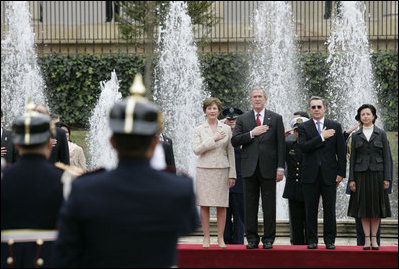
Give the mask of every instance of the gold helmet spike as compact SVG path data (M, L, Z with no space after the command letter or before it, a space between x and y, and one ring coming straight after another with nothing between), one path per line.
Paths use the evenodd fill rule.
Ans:
M26 108L27 112L26 110L26 115L28 115L32 117L33 116L37 113L35 110L35 105L32 100L31 96L28 96L27 101Z
M131 86L129 92L130 90L131 95L135 96L139 96L142 97L145 95L146 89L143 83L143 79L141 74L139 72L135 77L132 85Z

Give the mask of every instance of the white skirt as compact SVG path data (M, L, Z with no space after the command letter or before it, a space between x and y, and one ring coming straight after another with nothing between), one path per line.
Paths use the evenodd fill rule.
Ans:
M197 205L201 206L224 207L228 207L229 203L229 195L228 178L229 168L202 168L196 167L196 185Z

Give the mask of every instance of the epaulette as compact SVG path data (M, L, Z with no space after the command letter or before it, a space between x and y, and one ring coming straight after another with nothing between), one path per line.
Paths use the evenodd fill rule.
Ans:
M76 176L80 176L85 173L84 172L81 168L74 166L70 165L66 165L66 164L59 162L57 162L54 164L56 168L61 169L59 170L67 171L73 175Z

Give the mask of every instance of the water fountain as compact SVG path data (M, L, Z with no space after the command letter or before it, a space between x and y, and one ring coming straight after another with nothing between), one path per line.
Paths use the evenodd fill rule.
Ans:
M32 101L36 104L46 104L46 99L44 94L45 86L37 61L37 56L35 52L34 39L34 33L30 23L31 17L27 1L8 1L6 8L6 20L8 20L8 31L1 43L1 105L5 118L5 125L8 127L14 118L23 114L28 95L32 97Z
M202 102L210 95L205 91L203 80L201 76L199 63L197 53L196 55L197 48L194 42L194 38L190 16L187 13L187 4L184 2L171 2L169 11L165 20L165 27L160 30L158 42L160 50L160 57L159 62L155 70L154 99L160 106L164 114L164 118L165 132L171 137L174 142L174 152L177 171L188 174L194 178L195 170L195 162L196 158L192 149L193 137L195 126L204 121L204 114L202 110Z
M90 158L90 163L89 168L93 169L94 168L104 167L107 169L111 169L116 167L118 162L116 151L111 146L109 139L112 133L109 124L109 112L115 102L121 100L122 96L119 90L119 83L115 71L111 72L111 80L104 82L100 82L101 94L89 121L90 125L90 129L87 135L86 140L88 143Z
M328 90L328 100L330 116L340 122L345 130L352 126L356 123L354 116L359 106L365 103L374 103L378 100L376 94L376 87L371 63L370 59L371 57L365 21L365 6L363 2L357 1L343 1L340 5L340 16L336 16L333 20L333 28L328 43L329 56L326 61L330 64L330 70Z
M299 66L296 54L297 49L295 45L292 24L292 18L291 5L283 1L276 1L272 2L263 2L259 3L259 7L255 12L253 22L255 28L254 37L254 51L250 64L250 73L248 83L250 91L253 86L259 86L266 90L268 97L266 108L282 115L286 129L289 129L289 123L292 118L292 114L296 111L302 110L306 105L302 91L302 84L298 72ZM277 184L276 202L277 212L277 219L288 219L288 204L287 200L282 198L285 183L285 179Z
M342 1L340 5L339 16L336 16L333 21L333 28L328 43L329 56L326 62L330 63L330 71L328 89L328 98L327 103L330 116L342 124L343 130L346 130L356 123L354 116L356 115L358 107L365 103L370 103L377 107L377 112L381 111L378 107L377 88L370 59L371 56L365 20L365 4L360 1ZM347 206L349 202L349 196L345 194L346 186L346 179L345 184L341 184L337 191L337 219L347 219ZM398 209L392 207L393 217L397 217ZM383 128L382 120L377 119L376 125Z

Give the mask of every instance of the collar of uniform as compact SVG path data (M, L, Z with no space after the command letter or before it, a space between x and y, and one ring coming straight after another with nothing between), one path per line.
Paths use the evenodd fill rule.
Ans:
M44 155L40 154L25 154L21 156L20 160L46 160L46 157Z
M120 158L118 163L118 167L130 167L134 165L137 166L143 166L150 165L150 161L148 158L140 157L124 157Z

